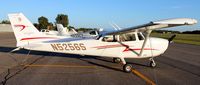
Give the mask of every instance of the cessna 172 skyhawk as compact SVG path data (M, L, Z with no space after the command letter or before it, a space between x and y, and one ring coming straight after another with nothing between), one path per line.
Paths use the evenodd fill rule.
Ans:
M21 13L13 13L15 14L10 14L8 15L16 38L17 44L18 49L23 48L28 50L45 51L51 52L66 53L74 54L87 55L106 57L114 58L113 59L113 61L118 61L120 60L123 64L123 70L126 72L131 72L132 66L131 64L127 64L125 60L125 58L136 58L134 59L143 58L149 58L150 60L150 66L155 67L156 63L154 62L153 58L160 55L164 53L168 47L169 43L169 41L165 39L150 37L149 36L152 30L163 28L179 26L188 25L192 25L197 23L197 20L188 18L184 18L170 19L158 21L151 22L143 25L132 27L116 31L102 34L95 38L81 38L79 37L75 38L63 36L49 35L45 35L39 32L27 18ZM146 32L146 35L142 35L144 34L141 32Z

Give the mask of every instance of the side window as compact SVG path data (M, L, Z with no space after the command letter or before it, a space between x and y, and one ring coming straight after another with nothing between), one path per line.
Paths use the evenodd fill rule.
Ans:
M113 36L107 36L103 37L102 41L109 42L113 42Z
M92 35L96 35L96 31L92 31L88 34Z
M124 35L120 35L120 41L123 41L121 42L126 41L135 41L136 39L135 34L122 34Z
M135 33L130 33L128 34L113 35L110 35L103 37L102 41L107 42L117 42L117 41L121 42L132 41L136 41L136 37Z

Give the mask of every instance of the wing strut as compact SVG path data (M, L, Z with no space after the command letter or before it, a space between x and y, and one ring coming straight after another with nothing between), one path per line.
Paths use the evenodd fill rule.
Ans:
M152 31L153 30L149 30L148 28L147 32L147 36L146 34L145 39L142 46L139 56L142 56L142 54L144 50L145 44L146 46L147 40L148 40L150 35Z

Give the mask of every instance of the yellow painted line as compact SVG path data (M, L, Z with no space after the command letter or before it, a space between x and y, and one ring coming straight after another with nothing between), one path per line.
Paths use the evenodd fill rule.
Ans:
M22 66L29 67L59 67L72 68L96 68L96 66L76 66L62 65L42 65L38 64L36 65L24 65Z
M136 74L138 76L143 79L148 83L151 85L156 85L153 81L148 78L138 71L134 69L132 69L132 73Z

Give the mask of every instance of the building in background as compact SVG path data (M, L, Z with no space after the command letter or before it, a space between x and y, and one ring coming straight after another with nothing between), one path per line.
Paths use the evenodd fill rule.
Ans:
M13 32L12 28L10 24L0 24L0 32Z

